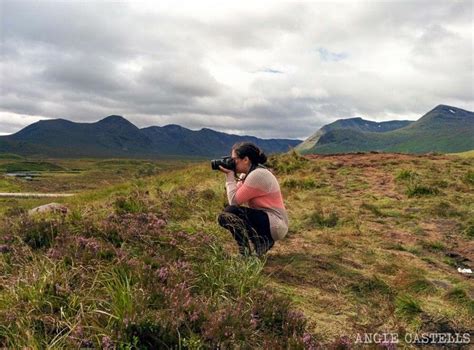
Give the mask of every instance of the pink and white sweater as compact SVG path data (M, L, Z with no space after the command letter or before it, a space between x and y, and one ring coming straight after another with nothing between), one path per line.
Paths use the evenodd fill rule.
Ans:
M288 233L288 218L281 193L279 184L275 176L267 169L263 167L259 167L254 170L242 181L236 182L233 171L226 174L226 185L228 200L230 205L241 205L247 203L250 208L259 209L264 211L268 214L270 225L270 229L272 236L275 241L283 238Z

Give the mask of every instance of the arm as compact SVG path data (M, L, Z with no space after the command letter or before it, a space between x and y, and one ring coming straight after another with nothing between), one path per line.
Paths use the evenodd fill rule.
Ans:
M238 186L240 189L241 185L241 182L239 181L240 185L239 187L235 179L234 172L229 172L225 174L226 176L226 188L229 205L239 205L236 201L235 199Z
M230 205L240 205L247 202L253 198L261 196L266 194L266 192L256 188L250 186L245 183L242 183L242 181L236 182L233 172L226 174L226 185L228 200Z

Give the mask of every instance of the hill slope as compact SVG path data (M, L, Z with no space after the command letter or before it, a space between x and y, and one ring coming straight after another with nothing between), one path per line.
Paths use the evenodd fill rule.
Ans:
M0 288L0 330L0 347L27 348L39 344L63 348L100 347L105 343L118 348L177 348L192 341L194 348L226 348L307 349L312 348L330 349L345 348L365 333L397 333L401 348L416 349L415 344L404 344L405 334L442 333L467 333L474 329L474 283L472 277L458 272L457 267L474 268L473 172L474 158L388 154L362 154L300 157L294 154L271 156L269 165L279 180L290 220L290 231L284 239L276 243L263 260L234 258L237 248L230 234L218 226L216 217L226 202L223 174L210 171L208 162L170 169L150 178L141 178L113 187L99 186L97 190L60 201L72 209L66 218L31 219L19 215L21 207L0 218L0 277L5 288ZM31 209L30 201L22 209Z
M358 118L350 118L348 119L341 119L322 127L314 134L309 137L303 142L295 147L296 151L304 152L313 148L318 142L321 137L328 132L339 129L348 129L363 132L385 132L395 130L406 126L412 123L412 121L404 120L397 121L375 122Z
M340 126L326 130L318 135L316 142L308 143L309 147L300 147L301 152L305 154L315 153L319 154L373 151L418 153L437 152L459 152L474 149L474 113L451 106L439 105L420 119L405 126L384 132L376 132L359 128Z
M202 129L198 131L193 131L177 125L169 125L162 127L156 126L140 129L121 116L110 116L96 123L75 123L64 119L48 120L43 120L28 126L14 134L0 137L0 152L16 153L22 155L30 155L54 157L113 157L146 158L179 156L186 157L217 157L228 153L233 144L240 141L252 141L264 149L267 153L284 152L302 141L297 140L283 139L261 139L250 136L231 135L214 131L210 129Z

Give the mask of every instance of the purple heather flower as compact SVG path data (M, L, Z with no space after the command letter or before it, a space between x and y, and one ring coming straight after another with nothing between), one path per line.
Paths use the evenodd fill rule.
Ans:
M158 277L163 281L165 281L167 278L169 274L169 271L167 267L161 267L158 271Z
M101 343L102 347L103 350L109 350L114 349L114 346L112 341L110 337L108 336L103 336L102 339Z

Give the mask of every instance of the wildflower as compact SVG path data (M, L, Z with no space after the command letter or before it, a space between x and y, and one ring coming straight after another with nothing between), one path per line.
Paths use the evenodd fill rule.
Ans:
M317 349L317 345L315 340L311 334L309 333L304 333L302 340L303 340L303 344L305 349L309 350L313 350Z
M92 341L88 339L83 339L81 342L80 347L83 348L93 348L94 346Z
M114 347L113 342L109 336L103 336L102 338L101 345L103 350L109 350L114 349Z
M169 269L166 267L161 267L158 271L158 275L159 279L163 281L164 283L168 277L169 273Z
M54 248L49 248L47 253L46 254L47 257L53 259L58 259L62 257L62 255L60 251L58 249Z
M0 245L0 253L7 253L11 251L11 248L7 245L2 245L4 244Z
M190 319L190 321L194 322L194 321L198 320L199 316L199 314L195 311L191 314Z

